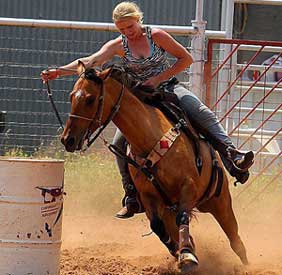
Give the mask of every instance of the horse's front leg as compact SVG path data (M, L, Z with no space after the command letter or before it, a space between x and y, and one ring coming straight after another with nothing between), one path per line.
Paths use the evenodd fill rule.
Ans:
M166 246L170 253L173 257L177 258L178 254L178 245L171 237L168 233L162 220L155 214L150 220L150 226L153 232L158 236L162 243Z
M179 211L176 218L176 222L179 228L179 258L178 264L181 272L185 274L197 268L198 264L198 260L195 254L195 246L192 238L189 231L189 225L191 213L195 203L196 197L191 184L189 184L186 186L184 185L182 189L180 202L179 205Z
M141 193L140 196L141 199L145 209L146 215L150 222L150 226L152 230L159 238L162 243L166 246L169 251L171 255L177 258L178 248L178 243L172 238L171 237L161 217L161 213L163 212L163 208L166 207L163 204L162 199L157 196L156 197L147 195L145 195Z

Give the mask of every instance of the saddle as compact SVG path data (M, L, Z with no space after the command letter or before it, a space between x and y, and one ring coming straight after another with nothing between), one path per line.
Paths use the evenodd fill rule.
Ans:
M177 97L173 92L174 86L179 83L177 79L173 78L156 89L147 86L143 86L140 82L136 81L131 75L127 73L123 67L115 64L111 66L111 77L125 85L138 99L147 104L161 110L167 118L171 121L173 125L177 125L188 138L192 141L195 158L195 162L198 169L199 174L201 174L202 166L202 157L200 153L200 140L204 140L209 144L212 160L212 164L213 166L212 173L208 187L200 202L210 198L214 195L219 196L221 191L223 180L223 174L222 169L218 163L214 149L194 128L182 109L179 106L179 101Z

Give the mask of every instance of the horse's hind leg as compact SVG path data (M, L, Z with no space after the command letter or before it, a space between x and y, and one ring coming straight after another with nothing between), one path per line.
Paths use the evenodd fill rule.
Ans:
M210 212L215 218L223 230L226 234L230 242L230 245L234 252L238 255L241 260L243 264L247 265L248 261L245 247L238 233L238 226L232 207L231 198L228 187L225 181L222 192L219 198L214 198L210 200L201 206L198 210L205 212Z

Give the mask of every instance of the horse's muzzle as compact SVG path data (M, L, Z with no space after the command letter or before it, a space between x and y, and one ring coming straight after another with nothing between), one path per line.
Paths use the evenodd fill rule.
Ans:
M66 136L68 137L62 136L61 139L62 144L65 146L66 151L70 152L74 152L76 150L81 150L83 142L82 143L82 139L78 140L78 139L72 136Z

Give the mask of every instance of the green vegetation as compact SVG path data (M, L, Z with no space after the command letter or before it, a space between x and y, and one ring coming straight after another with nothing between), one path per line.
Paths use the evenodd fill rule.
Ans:
M19 158L25 158L29 157L29 154L25 152L25 151L18 147L16 147L10 150L5 152L4 157L9 157L14 158L12 157Z
M65 191L67 194L65 198L65 215L82 215L86 216L91 215L97 212L104 214L108 214L112 215L120 206L123 193L120 179L114 158L114 156L107 152L99 152L86 155L72 154L68 154L65 159Z

